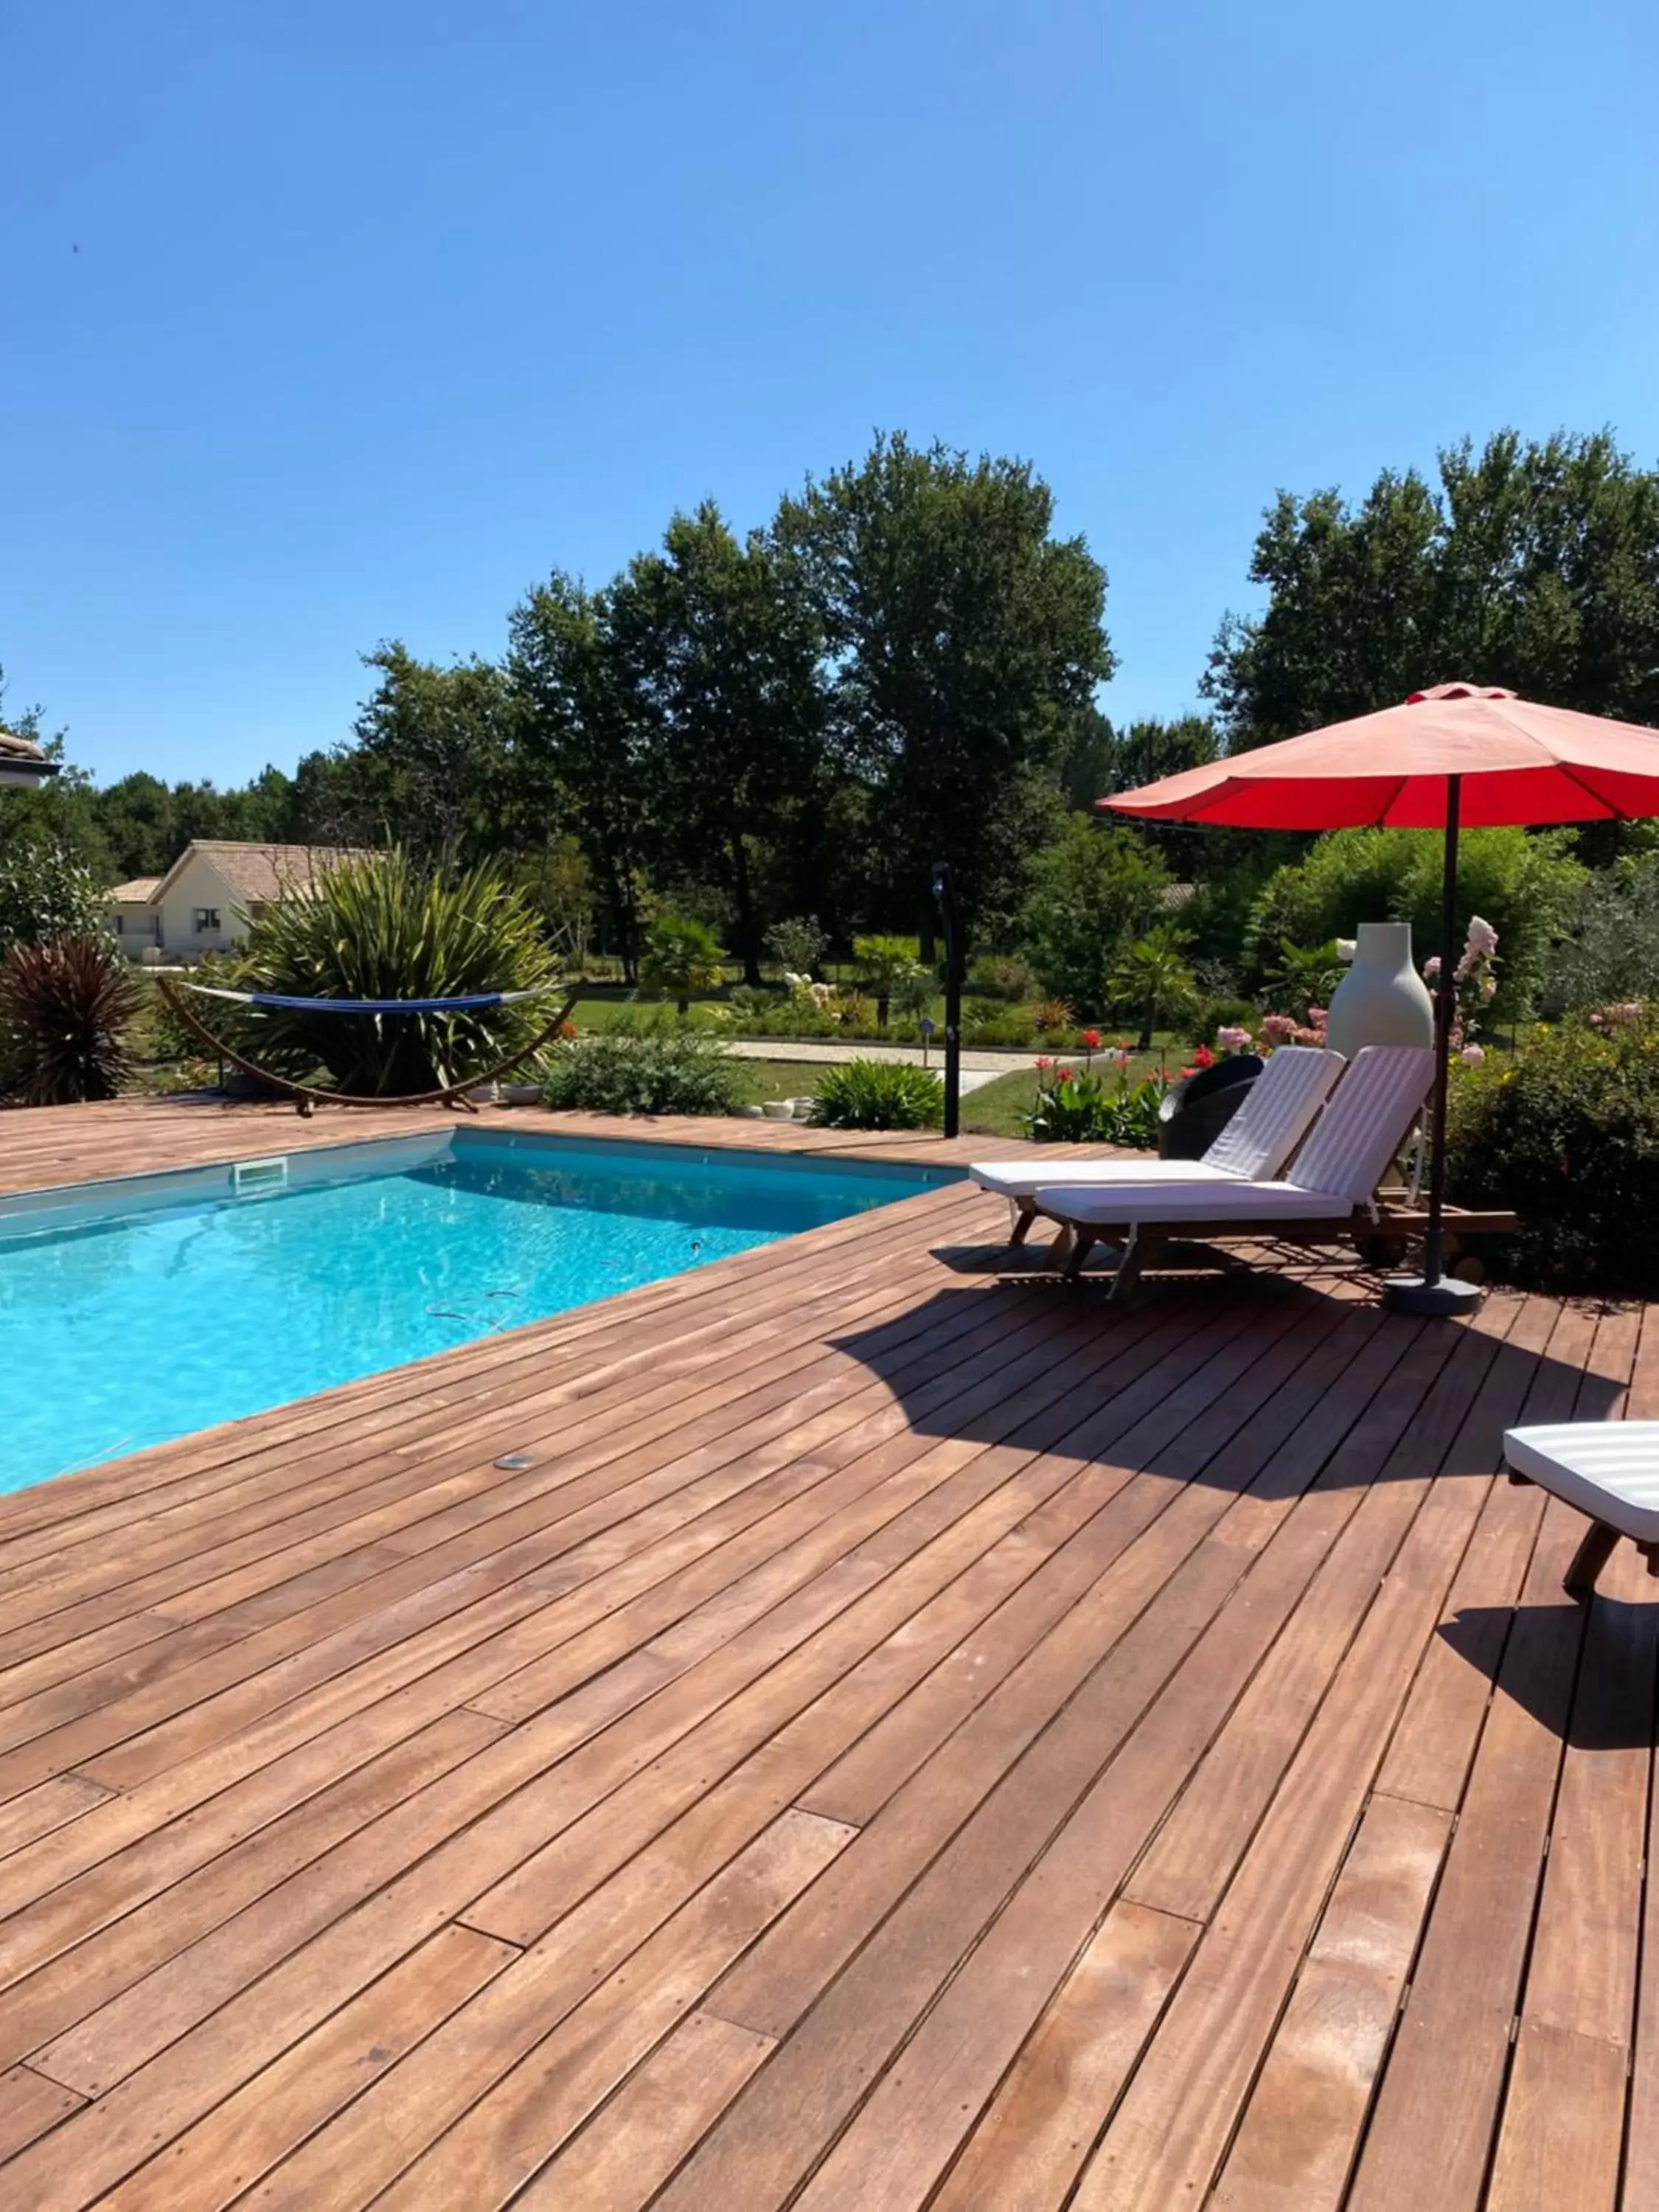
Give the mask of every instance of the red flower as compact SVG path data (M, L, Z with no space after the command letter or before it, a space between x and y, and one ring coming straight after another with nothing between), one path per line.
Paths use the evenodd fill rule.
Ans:
M1200 1069L1206 1069L1214 1064L1215 1054L1207 1045L1200 1044L1194 1054L1195 1066Z
M1100 1033L1097 1030L1089 1029L1082 1031L1079 1036L1079 1043L1084 1048L1091 1053L1100 1048L1102 1040Z
M1058 1069L1055 1079L1058 1084L1067 1084L1073 1080L1073 1072L1069 1067L1062 1066Z
M561 1023L558 1032L560 1037L566 1040L574 1039L578 1034L577 1027L574 1021L567 1019Z

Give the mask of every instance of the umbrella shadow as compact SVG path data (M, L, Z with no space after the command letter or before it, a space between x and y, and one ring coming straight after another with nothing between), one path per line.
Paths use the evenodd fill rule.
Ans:
M1127 1310L1105 1304L1106 1282L1073 1287L1031 1274L1028 1263L939 1288L900 1316L829 1340L886 1386L915 1432L1274 1496L1290 1496L1313 1483L1347 1486L1421 1474L1421 1457L1397 1448L1408 1431L1433 1437L1443 1474L1489 1477L1498 1463L1507 1413L1557 1364L1539 1353L1470 1334L1464 1325L1386 1316L1372 1303L1336 1299L1310 1285L1265 1272L1159 1285ZM1552 1386L1567 1391L1565 1368Z

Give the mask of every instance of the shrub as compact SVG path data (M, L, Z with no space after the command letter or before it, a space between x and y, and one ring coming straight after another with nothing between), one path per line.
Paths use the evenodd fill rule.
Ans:
M1653 1231L1659 1217L1659 1013L1651 1004L1618 1009L1528 1032L1509 1062L1491 1054L1480 1066L1454 1067L1448 1188L1458 1203L1510 1208L1520 1217L1520 1232L1495 1258L1522 1285L1560 1291L1598 1291L1644 1297L1659 1297L1659 1246Z
M1186 1042L1194 1047L1215 1045L1218 1030L1224 1027L1243 1028L1255 1034L1262 1018L1258 1008L1249 1000L1233 998L1210 998L1198 1000L1188 1020L1183 1024L1182 1033Z
M0 1078L8 1091L29 1106L71 1103L116 1097L131 1068L125 1033L143 1006L143 989L111 940L100 934L53 937L40 943L13 945L0 964Z
M1014 956L982 955L970 963L965 978L967 988L976 996L1020 1004L1029 999L1036 990L1036 978L1028 961Z
M1090 1071L1080 1074L1070 1066L1039 1063L1039 1083L1033 1107L1023 1118L1028 1133L1034 1141L1110 1142L1146 1150L1157 1149L1159 1109L1169 1088L1167 1082L1154 1079L1132 1083L1121 1067L1112 1083Z
M962 1038L964 1045L976 1048L1025 1048L1035 1041L1036 1025L1029 1010L1009 1007L997 1001L966 1000L962 1010Z
M1255 902L1249 930L1259 963L1273 966L1273 950L1283 938L1302 946L1353 937L1358 921L1403 919L1412 921L1417 963L1439 951L1443 845L1439 832L1352 828L1322 836L1303 861L1276 871ZM1571 855L1571 831L1534 833L1503 827L1468 830L1459 844L1458 922L1461 932L1474 913L1488 917L1504 945L1504 982L1494 1012L1504 1021L1528 1014L1538 1003L1548 976L1552 946L1565 928L1581 894L1587 872Z
M1586 887L1574 918L1571 934L1555 949L1541 1002L1546 1012L1554 1015L1635 998L1659 988L1659 858L1650 857L1633 865L1598 872Z
M15 944L34 944L63 936L88 939L106 936L106 902L90 871L52 836L14 832L0 856L0 951Z
M822 1126L855 1129L915 1129L937 1125L943 1119L944 1088L939 1077L919 1067L902 1063L857 1060L827 1069L814 1099L811 1119Z
M1076 1024L1076 1014L1070 1002L1062 998L1049 997L1039 1000L1030 1008L1031 1018L1036 1027L1043 1031L1070 1031Z
M690 916L665 911L657 916L647 933L640 963L641 981L645 989L674 999L680 1016L686 1013L691 996L718 989L724 980L725 953L711 927Z
M237 988L308 998L426 999L543 989L556 980L556 966L532 905L493 868L479 867L451 878L418 867L398 850L352 859L319 876L310 897L275 903L254 923L231 972ZM278 1011L222 1024L233 1043L259 1064L302 1077L322 1066L340 1091L364 1096L411 1094L460 1083L527 1045L554 1011L543 998L471 1012L382 1017Z
M720 1115L733 1113L743 1094L742 1068L717 1041L697 1030L676 1025L605 1031L561 1042L554 1050L544 1083L543 1101L549 1108L615 1114Z
M789 917L774 925L766 933L765 944L784 973L811 975L816 973L830 941L828 933L822 929L815 915Z

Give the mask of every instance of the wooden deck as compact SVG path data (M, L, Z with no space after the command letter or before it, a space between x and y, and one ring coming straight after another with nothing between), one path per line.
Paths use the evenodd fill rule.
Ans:
M1494 1475L1502 1428L1519 1419L1659 1413L1659 1330L1650 1316L1496 1293L1467 1326L1386 1317L1355 1281L1166 1288L1127 1315L991 1263L1002 1209L959 1186L0 1503L0 2203L9 2208L535 2208L673 2212L1163 2212L1212 2203L1233 2212L1649 2212L1659 2201L1659 1945L1647 1864L1659 1603L1626 1547L1586 1609L1558 1588L1582 1522ZM338 1141L442 1116L319 1116L137 1105L0 1117L0 1188ZM699 1123L666 1130L696 1143L846 1144L789 1128Z

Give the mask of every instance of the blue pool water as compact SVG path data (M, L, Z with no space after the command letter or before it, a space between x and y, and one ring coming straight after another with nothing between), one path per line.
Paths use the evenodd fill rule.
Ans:
M234 1197L226 1170L55 1194L55 1203L9 1203L0 1220L0 1492L283 1403L601 1298L936 1186L949 1172L702 1154L670 1147L460 1134L294 1156L285 1191Z

